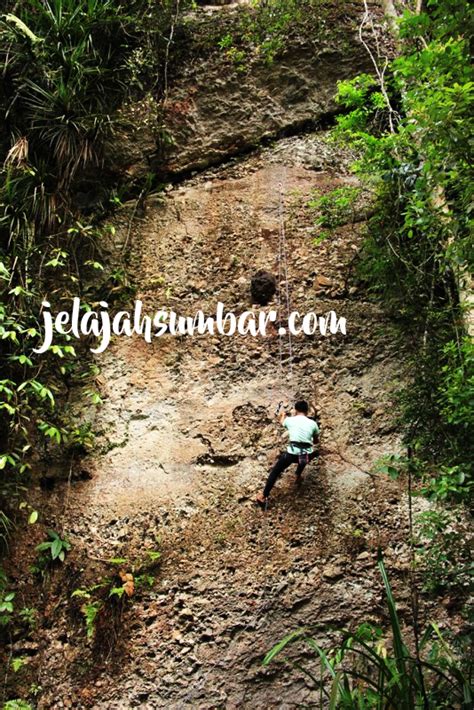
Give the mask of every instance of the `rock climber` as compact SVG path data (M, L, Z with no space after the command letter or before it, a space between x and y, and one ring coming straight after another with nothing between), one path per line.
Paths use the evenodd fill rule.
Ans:
M294 406L295 412L294 416L288 416L280 404L277 413L279 422L287 429L290 441L286 451L281 454L269 474L263 492L259 493L256 500L257 504L262 507L266 506L272 489L278 477L293 463L297 463L296 474L296 481L300 482L303 471L306 465L318 455L314 447L315 440L319 437L319 427L316 421L308 416L309 406L306 401L302 400L296 402Z

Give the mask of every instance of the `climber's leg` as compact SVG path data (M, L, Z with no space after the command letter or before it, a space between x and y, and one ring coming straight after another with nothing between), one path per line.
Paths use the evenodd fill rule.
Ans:
M307 455L307 461L305 461L299 462L295 473L296 473L296 478L297 482L301 482L302 474L307 464L308 463L312 461L314 459L318 457L318 453L317 451L313 451L313 452Z
M275 464L269 473L265 487L262 494L261 492L257 497L257 503L263 504L266 502L275 483L279 476L293 463L297 462L298 457L287 452L285 452L280 455Z

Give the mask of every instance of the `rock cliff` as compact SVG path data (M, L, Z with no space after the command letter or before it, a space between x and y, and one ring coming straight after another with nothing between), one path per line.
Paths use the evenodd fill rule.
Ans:
M151 127L154 102L126 108L135 123L116 146L116 167L136 179L151 169L171 180L165 192L152 193L139 210L135 201L123 206L116 219L111 258L127 252L137 296L148 310L172 309L180 313L212 312L218 300L237 314L252 308L250 281L259 270L275 275L279 287L267 310L288 287L292 307L300 312L333 310L347 319L347 335L294 337L290 356L288 340L280 344L276 330L265 336L165 336L148 345L141 338L117 338L106 352L96 357L103 405L95 412L77 408L97 433L95 450L80 463L88 479L36 494L52 528L66 519L73 548L62 570L51 577L44 591L45 622L38 631L39 643L31 652L42 693L38 708L243 708L294 707L317 702L316 694L301 676L275 666L263 672L260 663L265 652L289 631L303 625L354 626L369 617L383 620L382 587L375 565L377 545L384 545L403 616L408 611L406 527L406 501L398 485L372 473L377 459L400 446L391 414L391 397L403 372L402 355L393 344L384 314L357 279L355 267L362 240L363 204L322 242L311 203L313 195L356 184L349 170L350 160L322 129L335 110L336 81L370 69L370 62L357 39L358 3L336 3L317 38L298 38L269 66L252 57L240 71L214 50L201 60L195 56L171 81L163 109L173 143L164 151ZM71 610L70 593L103 580L113 557L130 561L159 546L162 558L153 588L139 591L120 610L120 618L102 632L102 647L87 641L79 609ZM316 405L322 425L321 455L297 488L290 470L278 483L268 512L257 510L252 502L285 440L274 419L275 405L302 395ZM279 276L279 195L283 201L288 253L288 284ZM187 20L191 23L236 22L239 7L208 10ZM68 599L54 608L48 601L60 588ZM324 645L334 637L326 628L317 638Z

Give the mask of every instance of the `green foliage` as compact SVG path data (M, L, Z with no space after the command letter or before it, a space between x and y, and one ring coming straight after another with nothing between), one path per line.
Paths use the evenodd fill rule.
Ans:
M11 667L14 673L15 673L19 672L26 663L26 661L25 657L23 657L19 656L12 659L11 663Z
M86 588L79 588L73 591L71 595L72 599L76 598L84 600L80 607L80 610L84 618L86 629L86 636L89 641L95 638L97 619L100 613L105 611L106 598L104 599L103 589L108 590L113 582L108 578Z
M9 592L5 590L0 590L0 626L7 626L10 622L13 615L14 609L14 604L15 592Z
M15 607L14 606L14 602L16 594L8 589L8 580L4 571L0 566L0 630L8 626L11 622L14 616Z
M472 552L470 544L469 518L461 508L444 510L439 508L435 508L422 513L417 517L416 536L416 544L417 566L421 571L425 591L438 594L448 591L456 593L461 604L469 590L472 579Z
M472 235L472 180L469 137L472 133L472 105L473 85L469 49L473 14L467 3L428 2L426 11L419 15L406 11L400 24L401 46L399 56L388 64L378 79L364 75L339 84L339 101L347 112L338 119L337 137L358 149L360 157L355 165L355 170L375 196L375 214L371 219L359 274L374 294L382 299L390 311L406 355L410 385L398 394L400 421L405 427L406 440L425 461L433 497L467 499L470 493L469 480L473 474L474 444L471 436L474 398L473 345L463 333L463 306L459 299L460 285L473 270L474 254Z
M33 710L32 705L27 702L20 699L15 699L11 700L7 700L3 707L3 710Z
M97 616L103 605L102 601L97 601L93 602L87 602L80 608L83 612L85 620L86 626L86 634L88 639L92 639L94 637L96 620Z
M67 538L62 538L53 530L47 530L48 534L49 540L39 544L35 549L40 552L49 551L51 556L52 561L59 559L62 563L65 559L65 554L71 549L71 545Z
M68 442L71 451L75 451L79 453L85 453L92 448L95 438L95 436L90 423L86 422L79 425L69 430ZM97 395L91 398L93 405L102 404L102 399ZM84 395L89 397L89 391L85 390Z
M446 507L447 500L464 502L472 487L472 482L464 480L458 467L441 467L432 478L426 468L426 462L414 456L409 458L398 454L393 454L382 458L378 463L376 471L387 475L394 480L411 472L414 480L422 478L423 484L418 486L410 493L415 496L422 494L437 504L417 516L414 521L412 545L414 550L417 568L423 581L423 590L428 594L454 593L461 608L464 603L470 586L472 574L472 558L470 524L470 514L462 505Z
M452 341L448 342L443 349L443 353L445 364L441 367L442 381L439 393L439 401L442 415L447 425L454 425L463 429L468 433L474 426L474 344L470 338L465 337L460 344Z
M404 456L397 454L391 454L383 457L377 462L376 467L377 472L379 472L389 476L393 480L398 479L401 473L406 471L407 469L408 460Z
M36 628L37 624L37 616L38 614L37 609L30 607L24 607L18 611L18 617L22 623L27 626L30 631L32 631Z
M65 336L41 361L33 352L40 329L39 322L40 304L47 289L66 299L80 278L74 265L92 246L88 243L72 245L74 235L68 233L68 223L72 212L71 191L78 172L96 164L100 154L100 146L110 132L108 116L99 109L117 89L112 56L108 56L107 41L111 45L113 28L117 23L111 3L56 1L51 3L30 0L15 8L20 14L0 17L0 61L5 82L0 99L0 107L11 146L7 149L7 134L2 136L5 151L0 172L0 352L4 377L0 383L0 404L7 435L0 438L0 496L10 501L27 481L29 466L27 457L38 436L31 424L36 419L46 445L63 443L68 433L58 420L56 396L63 391L65 382L77 368L75 351ZM107 71L103 61L111 63Z
M307 204L308 208L317 214L315 221L315 225L318 230L318 235L315 240L316 244L331 236L337 228L355 220L355 206L361 191L359 187L345 186L332 190L328 193L321 193L318 191L313 191L312 197Z
M122 6L111 0L54 0L50 3L29 0L20 6L19 20L34 30L40 40L32 41L29 35L19 30L16 23L4 21L1 30L3 51L0 58L7 78L8 93L5 97L6 114L21 142L15 142L9 151L4 198L11 197L11 201L5 205L4 222L18 225L17 235L32 215L36 228L56 226L64 208L64 202L79 171L99 164L104 143L111 135L111 112L123 96L122 79L117 71L122 60L125 27ZM38 189L43 199L38 199L32 211L31 201Z
M334 18L330 18L331 13L337 13L338 7L333 3L322 0L254 0L247 6L242 7L237 22L231 31L227 31L218 38L216 42L218 47L235 66L238 71L246 71L250 60L256 60L271 65L277 57L283 55L289 43L301 41L302 37L315 46L320 39L335 35L339 23Z
M47 530L48 538L47 540L37 545L35 549L39 554L36 562L31 569L33 573L44 576L55 562L64 562L67 553L71 548L71 544L66 537L63 538L53 530Z
M145 550L146 558L132 562L123 557L112 558L108 560L107 564L117 569L111 574L104 575L94 584L84 588L76 588L71 595L71 599L81 599L80 611L85 621L87 638L99 646L101 638L104 634L110 634L110 629L116 627L120 622L121 614L125 604L130 603L139 591L151 588L155 582L155 577L152 573L157 567L162 554L156 550ZM96 633L100 627L101 634Z
M12 520L8 517L4 511L0 511L0 542L4 546L6 546L8 536L13 526Z
M309 629L300 629L289 634L271 649L262 662L264 666L270 665L290 644L303 642L313 653L320 664L316 672L296 660L291 664L303 673L314 689L319 689L320 697L319 708L341 708L359 710L363 708L396 708L400 710L410 710L420 707L446 708L451 706L468 708L472 700L468 669L463 669L445 640L436 624L429 624L420 641L420 657L414 657L408 650L409 643L403 637L394 598L382 558L379 555L379 567L384 584L392 638L391 648L387 647L382 629L367 623L362 624L355 632L343 631L341 642L326 652L309 633Z
M432 500L451 500L456 501L469 500L473 485L473 480L469 477L470 469L468 464L462 465L450 466L442 466L437 470L435 475L431 477L427 473L427 484L423 490L426 496ZM467 477L466 471L469 472Z
M108 563L114 565L122 565L127 563L129 561L125 558L119 557L115 558L112 558L108 560Z
M155 576L146 573L141 575L137 575L135 578L136 588L150 588L154 586L156 580Z

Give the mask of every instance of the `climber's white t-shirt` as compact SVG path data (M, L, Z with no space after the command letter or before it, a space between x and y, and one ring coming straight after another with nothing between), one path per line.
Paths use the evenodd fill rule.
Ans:
M297 416L286 417L283 421L283 425L287 430L289 434L289 441L295 441L305 442L313 444L313 434L319 434L319 427L315 421L304 415L295 415ZM286 452L293 454L298 454L302 452L309 453L313 453L313 447L302 449L289 445Z

